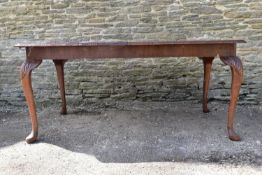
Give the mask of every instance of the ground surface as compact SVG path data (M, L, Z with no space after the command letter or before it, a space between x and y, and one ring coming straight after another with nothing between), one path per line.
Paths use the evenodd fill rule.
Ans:
M17 174L98 174L114 175L121 174L158 174L233 174L257 174L262 175L262 106L238 106L236 114L236 130L242 137L242 142L231 142L226 136L226 117L227 105L215 102L210 104L211 113L206 114L202 113L200 103L188 102L178 102L174 103L158 102L151 103L145 102L128 102L118 104L116 108L92 108L86 107L85 110L69 106L69 114L64 116L59 115L59 109L55 107L38 111L40 127L39 140L36 144L27 145L23 140L30 130L30 124L27 112L0 112L0 174L8 175Z

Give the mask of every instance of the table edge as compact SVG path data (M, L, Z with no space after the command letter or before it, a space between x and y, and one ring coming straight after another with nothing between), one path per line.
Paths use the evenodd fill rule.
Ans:
M182 41L183 40L179 41L132 41L128 42L122 41L101 41L93 42L95 41L85 42L64 42L42 43L29 44L19 43L13 46L16 47L21 47L19 48L26 47L69 47L73 46L77 47L77 46L81 47L88 46L137 46L156 45L176 45L199 44L203 45L204 44L231 44L242 43L246 43L246 41L244 40L186 40Z

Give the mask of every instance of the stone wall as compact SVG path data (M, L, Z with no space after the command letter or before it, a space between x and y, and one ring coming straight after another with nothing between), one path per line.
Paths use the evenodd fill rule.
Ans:
M13 47L16 43L25 43L47 41L101 41L174 40L197 39L245 39L248 44L239 44L238 52L243 61L245 74L245 78L242 87L239 103L250 104L258 104L262 98L262 14L262 0L256 0L160 0L78 0L74 1L64 0L0 0L0 106L24 106L25 103L19 80L19 68L25 57L24 51ZM70 103L85 104L100 101L110 105L119 100L166 101L191 100L200 100L202 96L203 66L199 59L153 58L148 59L125 59L89 60L74 62L67 62L65 68L66 89L67 97ZM59 100L55 70L52 61L46 61L33 73L33 81L34 91L37 98L38 106L48 105ZM231 78L229 68L223 65L217 58L213 66L212 80L210 89L210 98L214 100L228 100Z

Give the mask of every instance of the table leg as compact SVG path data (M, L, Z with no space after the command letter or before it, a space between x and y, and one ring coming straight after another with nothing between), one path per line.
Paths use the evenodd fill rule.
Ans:
M234 119L234 115L236 108L238 98L242 81L243 79L243 68L241 60L237 57L235 56L233 57L221 57L222 62L227 65L230 66L232 74L231 91L231 95L230 102L228 110L228 119L227 123L228 135L231 140L236 141L237 141L241 140L239 135L236 134L233 127Z
M203 100L202 105L203 111L204 113L208 113L209 111L208 106L207 108L208 98L208 93L210 77L211 72L212 64L214 58L212 57L208 58L200 58L203 60L204 68L204 73L203 90Z
M54 63L56 68L57 73L57 77L59 85L61 98L62 100L62 104L60 113L63 114L67 114L66 101L65 95L64 78L64 66L65 60L53 60Z
M33 93L31 79L31 74L32 70L36 68L40 65L42 61L40 60L27 60L21 65L20 76L21 82L24 93L28 107L30 116L31 117L32 129L31 133L26 137L26 142L29 143L36 141L38 134L38 123L37 119L36 108Z

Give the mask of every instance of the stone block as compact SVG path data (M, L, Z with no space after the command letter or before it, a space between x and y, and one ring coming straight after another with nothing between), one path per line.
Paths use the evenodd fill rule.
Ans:
M247 43L238 45L238 55L243 59L245 78L241 88L240 103L245 104L258 104L262 99L261 89L262 85L261 79L262 73L260 69L262 62L262 39L261 0L219 0L215 1L171 0L152 0L142 1L136 0L120 1L106 1L102 0L92 1L83 0L74 2L66 0L55 3L48 1L24 1L22 6L19 0L1 0L0 5L0 104L20 105L25 106L19 78L19 68L25 57L24 51L13 47L16 43L23 42L29 43L40 42L69 41L130 41L153 40L161 41L168 40L203 39L245 39ZM88 104L100 101L110 104L114 104L116 100L131 100L136 99L140 100L161 101L196 100L201 99L203 75L202 62L191 59L161 58L148 58L146 59L100 59L66 63L65 71L66 75L66 93L71 102L77 104ZM60 101L54 66L48 60L33 72L33 85L38 104L43 105L49 105L56 101ZM230 67L224 66L218 59L214 61L213 67L210 96L215 100L228 100L231 78ZM38 78L42 80L38 82L34 81Z

